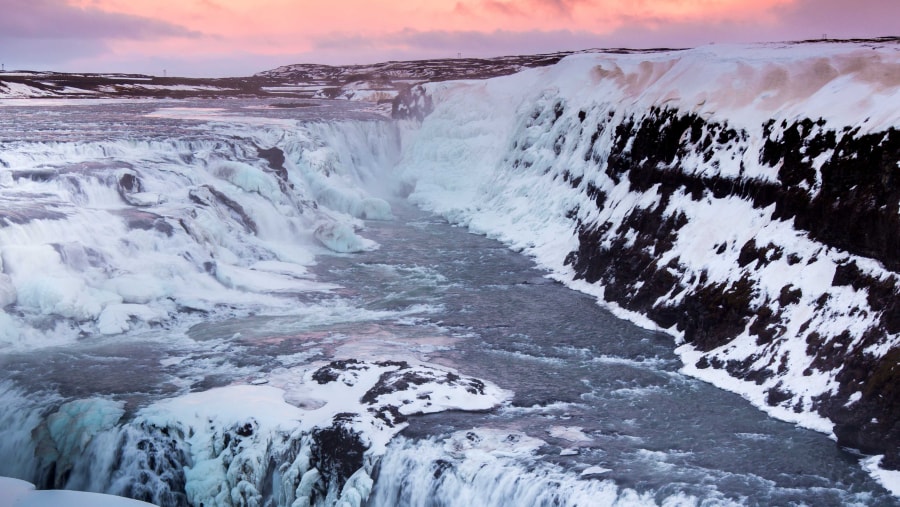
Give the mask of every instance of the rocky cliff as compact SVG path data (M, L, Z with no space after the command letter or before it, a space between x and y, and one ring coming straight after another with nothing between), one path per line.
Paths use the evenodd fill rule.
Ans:
M635 55L577 55L551 67L479 83L429 85L394 104L406 118L425 117L408 130L402 172L416 202L531 254L563 281L597 296L617 312L675 335L687 372L739 392L774 415L834 434L840 445L883 456L882 466L900 469L900 184L900 47L893 41L848 42L702 48L688 51Z

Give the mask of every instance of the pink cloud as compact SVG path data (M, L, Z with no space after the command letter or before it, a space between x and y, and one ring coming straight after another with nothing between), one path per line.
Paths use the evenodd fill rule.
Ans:
M176 68L180 61L190 74L221 75L258 72L261 65L296 63L306 61L325 63L369 63L391 59L444 57L459 54L478 56L547 52L595 47L684 47L716 42L745 42L815 38L827 33L830 37L867 37L891 34L900 16L900 2L894 0L629 0L430 0L426 2L389 2L385 0L339 0L330 4L275 0L182 0L173 3L156 0L7 0L0 22L0 58L10 62L10 52L23 63L58 62L68 70L112 70L144 66Z
M72 7L63 0L4 0L3 14L0 18L0 40L16 38L60 39L107 39L111 38L132 39L149 39L163 36L192 37L200 36L199 32L161 20L124 14L112 13L91 8L82 8Z

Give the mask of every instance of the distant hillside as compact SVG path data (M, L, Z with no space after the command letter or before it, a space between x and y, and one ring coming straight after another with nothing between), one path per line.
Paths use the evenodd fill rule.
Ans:
M455 58L408 61L396 61L367 65L334 66L313 64L297 64L284 66L257 74L256 77L279 82L277 86L270 86L265 89L270 93L294 93L309 98L338 98L354 100L387 101L419 84L441 81L476 79L485 79L513 74L527 68L541 67L555 64L570 54L599 52L618 53L651 52L656 50L598 49L544 54L497 57L493 58Z
M266 79L255 77L218 78L199 78L163 77L135 74L106 74L15 71L11 72L0 72L0 98L181 98L204 97L261 97L270 95L265 91Z
M467 79L486 79L515 73L526 68L553 65L569 54L592 52L626 53L634 50L614 49L610 50L589 50L537 55L513 56L484 59L464 58L381 63L368 65L335 66L312 64L299 64L283 66L248 77L207 78L164 77L136 74L113 74L18 71L0 72L0 99L23 98L211 98L225 97L309 99L344 99L388 103L401 92L426 82Z
M519 56L484 59L461 58L457 59L440 59L400 62L396 61L367 65L335 66L311 64L297 64L284 66L257 74L257 77L279 81L278 91L308 93L310 97L360 99L391 99L400 91L425 82L467 79L483 79L516 73L524 68L545 66L554 64L570 53L556 53L543 55Z

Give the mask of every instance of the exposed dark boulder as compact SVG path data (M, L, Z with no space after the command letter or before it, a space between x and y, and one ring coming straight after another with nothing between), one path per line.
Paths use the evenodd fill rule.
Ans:
M316 467L329 485L329 489L333 487L336 491L340 491L349 478L364 465L364 457L367 447L359 433L353 430L343 421L336 420L332 425L326 428L315 430L312 435L312 465Z

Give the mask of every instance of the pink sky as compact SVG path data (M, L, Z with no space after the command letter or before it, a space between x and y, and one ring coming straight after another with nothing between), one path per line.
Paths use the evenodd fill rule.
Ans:
M567 0L340 0L322 1L300 0L0 0L0 60L7 68L99 72L127 72L195 76L247 75L284 64L309 62L339 64L366 63L396 59L493 56L602 47L685 47L714 43L794 40L822 37L870 37L900 34L900 0Z

